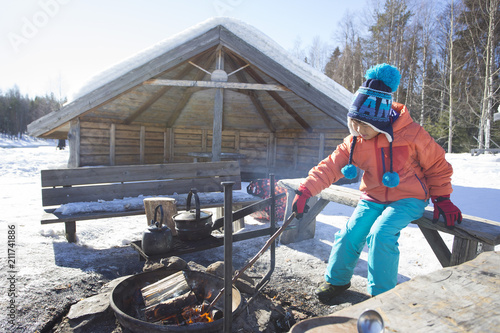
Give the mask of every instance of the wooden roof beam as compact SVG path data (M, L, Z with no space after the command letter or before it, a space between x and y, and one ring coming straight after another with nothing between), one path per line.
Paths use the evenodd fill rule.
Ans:
M272 84L230 82L208 81L184 80L175 80L155 79L144 81L144 84L149 85L173 86L182 87L191 87L227 89L240 89L272 91L290 91L285 86Z
M167 92L172 88L170 87L163 87L157 92L149 99L135 111L135 112L125 119L124 123L128 125L130 124L135 120L148 109L157 101Z
M149 99L131 115L125 119L124 123L128 125L136 119L148 109L166 93L173 87L171 86L167 86L162 88ZM181 79L187 75L193 70L190 66L187 66L173 78L177 80ZM208 51L205 51L194 58L193 61L197 61L203 57Z
M181 99L178 101L173 113L168 119L166 122L166 127L169 128L173 127L173 126L177 120L194 92L199 90L199 88L195 87L190 87L192 88L187 88L183 94L182 95Z
M279 105L283 107L285 111L293 117L307 132L311 133L313 130L311 126L282 98L276 91L266 91ZM265 80L251 67L246 67L244 70L258 83L265 84ZM235 57L235 60L239 63L240 67L244 62L239 57Z
M258 112L265 123L267 127L273 134L276 130L272 123L268 113L263 106L258 97L255 91L247 91L246 93L250 98L252 103ZM245 68L249 66L248 64L235 70L230 74L235 74L238 80L244 83L249 83L243 72L238 71ZM238 68L238 66L236 62L230 54L227 54L228 58L227 60L230 67L234 68Z
M183 95L177 104L172 115L167 119L166 123L166 127L169 128L173 126L179 117L190 98L194 92L198 90L198 88L188 88ZM207 59L202 65L205 67L211 64L215 59L215 53L210 55ZM203 71L198 71L200 72L196 72L194 79L196 81L200 80L207 74Z

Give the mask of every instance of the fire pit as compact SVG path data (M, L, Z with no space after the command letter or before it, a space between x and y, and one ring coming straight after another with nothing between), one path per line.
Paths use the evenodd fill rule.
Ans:
M141 289L147 285L154 283L179 271L175 270L160 269L135 275L128 278L119 283L114 289L110 297L110 303L120 324L132 331L137 333L144 332L217 332L222 330L223 322L223 318L215 320L211 322L197 323L186 325L163 325L146 321L142 310L144 306L141 294ZM197 271L185 271L188 285L192 288L200 289L204 291L204 297L208 302L212 301L224 286L224 280L216 276L210 274ZM235 314L242 303L241 295L237 289L233 286L232 295L232 314ZM222 298L214 307L224 310L224 303Z

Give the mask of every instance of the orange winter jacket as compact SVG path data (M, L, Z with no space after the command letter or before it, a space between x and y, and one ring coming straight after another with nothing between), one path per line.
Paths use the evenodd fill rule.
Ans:
M400 115L393 124L393 170L398 173L400 180L399 185L391 189L383 185L382 176L390 167L390 156L389 143L385 135L378 135L370 140L363 140L358 136L354 151L352 163L364 171L360 186L362 193L362 198L383 203L391 202L406 198L412 198L427 200L431 196L449 195L452 191L451 183L452 167L445 159L445 152L423 128L411 119L408 109L403 104L393 103L392 108ZM343 177L341 170L348 162L353 136L349 134L333 153L312 169L303 184L307 187L313 196L320 192Z

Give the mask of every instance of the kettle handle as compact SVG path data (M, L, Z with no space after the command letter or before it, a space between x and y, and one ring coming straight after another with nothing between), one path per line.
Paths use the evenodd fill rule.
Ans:
M199 221L200 219L200 202L199 197L195 188L193 188L188 194L187 199L186 210L189 211L190 211L191 205L191 201L193 193L194 194L195 200L196 217L196 221Z
M151 224L155 224L158 228L161 228L162 227L162 223L164 216L162 205L161 204L155 207L154 215L154 218ZM157 216L157 212L159 208L160 210L160 220L158 223Z

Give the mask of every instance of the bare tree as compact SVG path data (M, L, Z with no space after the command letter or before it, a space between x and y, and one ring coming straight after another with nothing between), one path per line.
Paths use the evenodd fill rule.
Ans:
M452 152L453 130L453 73L454 69L453 67L454 63L453 58L453 49L454 43L453 45L454 29L454 0L451 0L450 21L450 28L448 37L449 37L448 43L449 43L448 47L449 53L449 106L448 104L449 110L449 115L448 144L448 148L447 152L450 153Z
M484 77L484 81L481 116L479 130L479 148L482 148L484 143L484 148L489 149L490 147L491 112L493 107L493 78L496 73L494 69L494 63L493 59L494 55L494 36L496 17L498 9L499 0L489 0L489 6L485 8L488 18L488 23L487 40L485 48L484 67L485 72Z

